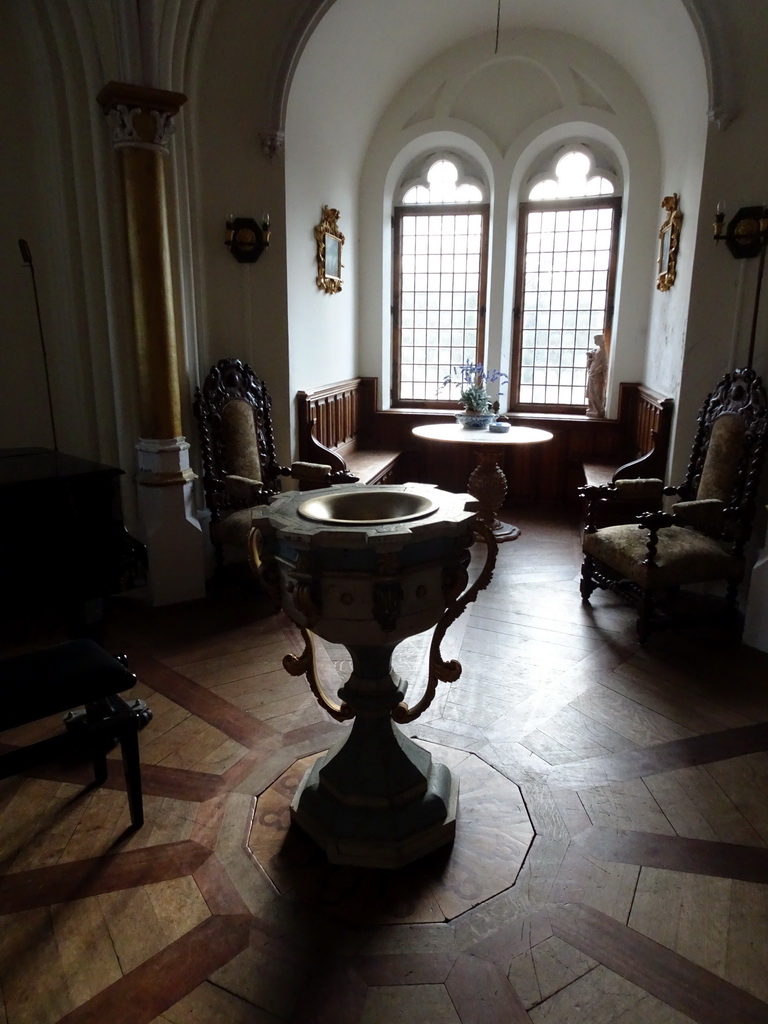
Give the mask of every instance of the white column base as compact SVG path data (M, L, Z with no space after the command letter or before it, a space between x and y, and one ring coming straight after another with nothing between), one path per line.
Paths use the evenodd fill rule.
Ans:
M189 445L183 437L169 439L139 439L135 447L138 454L138 508L148 555L148 583L149 601L154 607L199 599L205 596L205 565L203 535L194 507L193 484L195 476L189 464Z

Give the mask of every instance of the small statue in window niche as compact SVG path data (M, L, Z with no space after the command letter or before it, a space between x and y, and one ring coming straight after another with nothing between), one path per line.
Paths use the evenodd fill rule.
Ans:
M603 334L594 335L594 348L587 353L587 385L586 389L587 405L587 417L605 417L605 395L608 359L605 347L605 339Z

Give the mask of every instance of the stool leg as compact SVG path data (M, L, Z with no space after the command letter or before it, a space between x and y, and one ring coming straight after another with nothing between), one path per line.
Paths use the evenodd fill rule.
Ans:
M95 784L98 786L102 785L107 779L108 775L106 750L96 742L91 747L91 760L94 772Z
M89 703L84 711L70 712L65 719L66 728L74 735L80 733L85 736L97 784L102 784L108 777L107 754L119 740L121 751L132 827L138 829L143 825L144 819L138 737L138 733L152 718L152 713L144 701L138 699L128 703L118 694Z
M97 704L88 704L84 710L74 711L69 711L63 720L64 726L75 743L78 736L81 741L77 746L84 746L93 767L95 785L101 786L108 778L107 753L114 745L114 741L110 744L93 725L94 718L97 714Z
M144 821L142 789L140 767L138 735L138 722L131 720L121 732L120 740L127 794L131 818L132 826L137 829L143 825Z

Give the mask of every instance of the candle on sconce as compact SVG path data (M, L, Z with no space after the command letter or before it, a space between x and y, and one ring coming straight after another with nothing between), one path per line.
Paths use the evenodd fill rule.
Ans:
M723 223L725 219L725 204L722 199L718 203L716 212L715 213L715 223L712 225L715 242L718 243L721 239L725 237L723 233Z
M726 205L724 201L721 200L717 202L715 219L713 225L714 240L718 242L722 236L722 229L724 221Z

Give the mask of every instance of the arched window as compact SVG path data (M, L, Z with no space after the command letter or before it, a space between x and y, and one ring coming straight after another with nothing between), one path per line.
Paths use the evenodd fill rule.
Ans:
M482 180L465 175L462 160L454 154L432 155L421 164L419 176L407 175L401 182L394 217L393 330L393 405L414 407L439 404L449 398L438 387L455 364L483 362L488 233L487 189Z
M510 399L513 410L583 412L585 403L587 358L595 334L603 334L610 344L617 262L621 199L608 172L596 173L593 154L585 147L573 146L557 158L547 174L539 174L528 193L528 200L520 204L515 315L513 331Z

